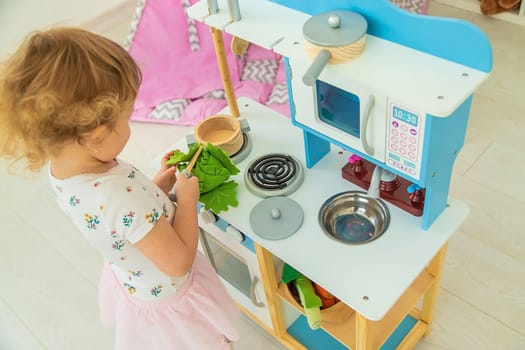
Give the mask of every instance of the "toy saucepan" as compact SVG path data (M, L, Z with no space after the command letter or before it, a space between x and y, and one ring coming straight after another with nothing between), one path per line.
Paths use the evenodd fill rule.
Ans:
M230 109L231 115L225 115L227 114L209 116L196 125L194 130L194 134L196 141L202 144L210 143L223 149L227 154L232 155L236 153L243 145L242 127L237 117L240 115L235 94L231 80L224 45L223 38L221 30L212 27L211 30L220 73L222 80L227 102Z
M335 64L348 61L359 56L364 49L366 41L367 21L362 15L354 12L342 10L321 13L313 16L304 23L303 28L303 34L306 40L305 47L305 52L310 56L315 58L303 77L304 84L312 87L327 63Z

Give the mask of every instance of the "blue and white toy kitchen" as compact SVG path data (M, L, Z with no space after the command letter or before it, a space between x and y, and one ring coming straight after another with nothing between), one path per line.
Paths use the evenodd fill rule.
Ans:
M492 48L481 29L461 20L418 15L401 10L386 0L365 1L353 0L311 1L289 0L198 1L187 10L190 17L235 37L273 51L285 58L291 119L247 98L236 99L240 117L247 121L244 156L233 160L241 171L234 178L238 184L238 205L218 214L202 210L199 220L204 248L240 308L289 349L412 349L422 337L430 334L448 240L468 215L468 206L448 195L454 162L463 145L474 92L489 75L492 68ZM286 281L290 271L309 280L337 302L329 307L312 310L302 285L295 290ZM288 182L272 192L274 183L258 185L262 163L269 167L272 177L282 176ZM220 269L220 256L213 255L222 249L241 263L239 268L228 271ZM187 148L187 140L180 140L176 148ZM234 282L240 276L245 276L245 283Z

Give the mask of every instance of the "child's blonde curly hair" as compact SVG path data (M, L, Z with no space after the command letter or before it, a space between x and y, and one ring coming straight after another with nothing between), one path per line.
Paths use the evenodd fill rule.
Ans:
M141 80L141 74L138 66L126 50L116 43L106 38L79 28L66 27L36 32L27 37L18 49L0 68L0 155L14 161L27 160L26 168L37 171L47 162L49 155L59 151L62 146L69 142L74 142L85 136L99 126L104 125L113 129L118 116L133 106Z

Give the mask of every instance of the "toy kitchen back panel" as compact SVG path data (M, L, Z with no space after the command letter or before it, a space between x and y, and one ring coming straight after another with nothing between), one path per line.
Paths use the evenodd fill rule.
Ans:
M421 227L427 230L446 207L453 164L463 145L474 91L486 80L492 68L492 48L486 36L478 27L462 20L413 14L399 8L387 0L364 1L352 0L313 1L291 0L264 0L218 1L218 6L236 10L208 17L209 3L201 2L203 8L194 10L205 23L282 55L286 61L288 88L292 123L303 130L306 165L311 169L334 146L353 152L349 164L342 169L342 176L366 190L375 178L376 168L381 170L380 197L421 219ZM345 28L348 23L360 22L357 29ZM338 45L343 49L342 54L337 53ZM338 55L349 59L334 59ZM314 28L306 28L314 21Z

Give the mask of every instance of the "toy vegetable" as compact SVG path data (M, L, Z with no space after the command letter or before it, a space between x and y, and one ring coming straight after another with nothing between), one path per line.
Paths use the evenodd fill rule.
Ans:
M295 285L300 298L301 304L304 308L305 314L309 327L313 330L318 329L321 325L321 318L320 307L322 306L322 302L320 298L316 294L312 282L308 279L302 275L301 275L295 279Z
M322 318L321 316L320 309L322 305L322 299L315 293L314 284L291 266L284 262L282 276L282 282L287 284L293 282L299 295L300 303L303 306L309 327L313 330L318 329L321 325Z
M217 213L223 210L227 210L229 206L237 207L238 203L236 198L236 194L237 183L233 180L227 181L231 175L239 174L239 170L226 153L219 147L208 143L202 150L194 166L191 170L191 174L199 178L199 187L200 197L199 201L204 205L206 210L211 210ZM186 154L176 149L166 164L170 165L175 164L180 172L184 170L188 165L192 157L202 145L198 143L194 143L190 148Z

